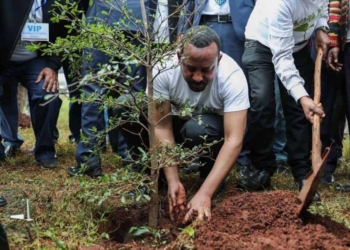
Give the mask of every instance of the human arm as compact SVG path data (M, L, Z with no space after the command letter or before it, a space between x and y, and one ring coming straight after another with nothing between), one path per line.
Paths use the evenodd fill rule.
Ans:
M330 4L329 19L328 25L330 29L330 31L328 35L330 40L330 49L328 53L327 62L329 66L329 67L338 72L341 70L343 65L339 63L338 58L340 50L339 36L340 26L341 1L342 0L330 0Z
M187 206L189 210L182 223L186 223L190 219L195 212L199 220L207 219L211 219L211 200L216 190L226 177L232 168L241 150L246 123L247 115L247 110L243 110L239 111L224 113L224 142L222 148L221 148L214 165L212 169L199 190L192 199Z
M294 63L293 50L295 43L293 35L293 31L294 27L290 8L283 6L282 7L273 9L269 17L269 29L268 42L272 55L272 61L274 65L276 73L284 86L297 103L299 101L302 106L307 119L312 122L313 113L324 117L324 112L312 101L304 87L304 80L300 75ZM303 96L304 97L302 102L300 101Z
M174 219L174 215L180 210L184 210L186 202L186 195L185 190L183 186L180 181L177 166L167 166L163 168L164 172L168 185L168 193L169 213L172 221ZM155 135L157 140L161 146L172 147L175 143L173 132L171 112L171 106L170 101L165 101L161 102L155 103L155 120L157 124L155 128Z

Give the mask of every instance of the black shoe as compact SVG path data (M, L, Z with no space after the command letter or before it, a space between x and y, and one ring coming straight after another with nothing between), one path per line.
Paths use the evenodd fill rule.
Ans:
M278 173L286 173L289 169L289 167L286 161L276 161L277 170L275 171Z
M149 194L149 189L145 186L139 186L138 188L129 192L128 191L127 198L129 198L130 199L136 197L140 195Z
M271 183L271 175L268 171L264 170L259 171L258 169L256 172L256 173L249 177L248 178L239 180L239 181L238 185L248 191L261 191L269 188Z
M335 183L335 179L333 173L331 172L324 172L322 178L321 176L321 181L322 183L327 185L331 185Z
M9 158L16 156L19 151L19 147L11 145L7 145L9 146L5 146L5 155L8 159Z
M349 184L345 184L341 185L343 184L338 184L335 188L336 191L346 192L350 192L350 182Z
M299 193L305 184L306 180L304 179L305 180L301 180L297 181L298 185L298 187ZM313 199L314 202L320 201L320 194L319 196L318 192L316 192Z
M3 207L7 205L7 201L6 200L4 197L0 196L0 207Z
M250 165L239 165L237 168L237 172L238 174L240 179L245 179L250 177L254 175L255 173L256 175L257 170L252 167L254 166Z
M46 158L48 159L44 159L36 160L37 164L43 169L50 169L54 168L58 166L58 163L56 158Z
M80 174L84 174L89 176L92 178L96 178L100 176L102 176L102 171L101 167L88 167L76 166L72 166L74 167L69 167L67 171L70 176L75 176Z

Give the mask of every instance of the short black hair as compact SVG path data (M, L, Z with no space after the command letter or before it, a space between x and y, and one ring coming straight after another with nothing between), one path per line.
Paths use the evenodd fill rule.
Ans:
M202 48L206 47L210 45L214 42L216 43L218 50L218 54L220 54L221 48L221 42L219 37L217 33L211 28L207 26L201 25L189 29L184 36L182 40L181 49L181 53L183 53L184 46L187 44L190 44L197 48Z

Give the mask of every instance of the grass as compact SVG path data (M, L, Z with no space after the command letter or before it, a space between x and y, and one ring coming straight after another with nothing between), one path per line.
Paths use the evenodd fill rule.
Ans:
M128 191L136 188L140 183L144 181L144 177L120 168L119 163L119 157L109 152L102 154L104 171L110 173L99 180L92 180L86 177L68 178L66 172L67 167L75 165L75 145L70 143L68 139L69 134L68 123L68 100L62 96L63 102L58 123L60 137L57 146L57 153L60 166L55 170L42 170L34 162L34 158L30 151L35 142L32 129L26 129L19 131L25 139L20 155L5 162L4 167L0 168L0 194L6 197L8 204L5 208L0 208L0 215L1 221L7 231L11 249L81 249L86 246L107 241L113 232L106 230L110 227L111 217L117 208L124 207L128 204L139 203L134 200L127 200L123 198ZM322 202L309 208L311 212L327 216L350 227L350 194L334 192L334 187L321 186L319 190L323 198ZM348 138L344 142L344 159L336 174L336 179L341 183L350 180L350 169L348 165L350 161L350 142ZM273 177L274 189L297 190L290 173L288 175L280 174ZM31 216L34 220L30 222L23 220L9 219L10 215L26 213L26 201L27 197L31 203ZM191 196L199 185L196 181L194 174L189 176L183 176L185 182L190 184ZM237 192L235 188L232 174L229 179L229 183L224 195L228 196ZM213 202L220 202L221 196ZM141 198L140 204L144 204Z

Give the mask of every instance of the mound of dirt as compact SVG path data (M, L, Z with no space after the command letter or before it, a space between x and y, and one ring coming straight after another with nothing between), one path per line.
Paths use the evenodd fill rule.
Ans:
M239 196L229 198L222 202L213 211L212 220L200 226L195 232L195 238L194 242L196 249L348 249L350 246L350 230L343 225L326 218L319 216L309 215L307 219L303 221L295 215L295 210L299 201L294 193L281 191L264 193L246 193Z

